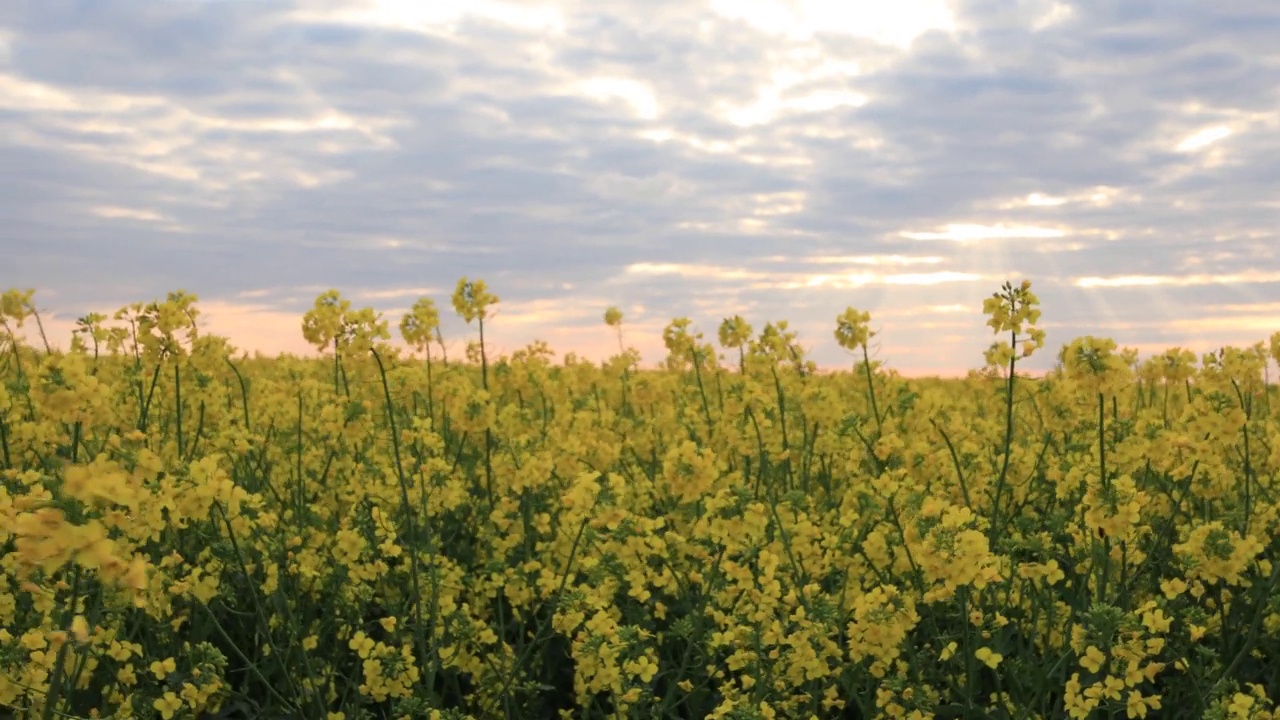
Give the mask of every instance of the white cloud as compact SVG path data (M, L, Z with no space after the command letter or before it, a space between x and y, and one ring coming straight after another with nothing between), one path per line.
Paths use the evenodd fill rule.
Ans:
M116 218L149 221L160 221L165 219L164 216L154 211L141 209L136 209L112 206L98 206L91 209L93 214L99 217L106 218Z
M1032 30L1038 32L1049 28L1064 22L1073 16L1074 12L1072 7L1068 4L1059 2L1055 0L1047 3L1048 7L1042 10L1041 14L1032 25Z
M431 297L445 294L445 289L437 287L409 287L407 288L394 288L378 290L361 290L354 294L356 298L368 300L400 299L405 298L416 299L422 297Z
M589 78L581 84L581 90L587 95L597 99L606 100L621 99L637 117L647 120L655 119L660 115L661 109L652 89L648 84L633 79L601 76Z
M1183 287L1218 285L1237 285L1263 283L1280 283L1280 272L1272 272L1247 270L1234 273L1212 274L1193 274L1176 276L1168 275L1129 275L1080 277L1073 280L1074 285L1081 288L1109 288L1162 286Z
M305 164L283 153L249 147L234 136L326 134L328 152L349 152L360 148L384 150L396 147L387 132L401 121L369 116L362 119L326 106L298 107L295 116L234 117L194 108L181 100L152 93L132 93L85 89L75 92L0 72L0 109L43 114L40 126L20 128L16 139L31 147L74 149L79 154L102 162L125 165L144 172L203 185L212 190L226 189L237 183L250 184L282 179L308 189L334 183L351 176L350 172L329 167L321 160ZM110 144L82 140L68 142L65 135L111 138ZM211 139L196 142L201 136Z
M743 106L731 107L725 110L725 115L733 124L743 127L767 124L785 114L811 113L826 111L841 107L860 107L868 101L867 95L853 91L832 89L817 91L798 98L781 98L781 91L776 85L765 89L753 103Z
M1043 195L1039 193L1032 193L1026 197L1026 204L1033 207L1046 206L1058 206L1069 202L1068 198Z
M1175 149L1179 152L1187 153L1202 150L1232 135L1233 131L1230 127L1219 125L1200 130L1188 136L1179 143Z
M728 18L744 21L760 31L799 40L808 39L821 32L843 34L868 38L887 45L906 48L921 34L934 29L949 31L954 28L954 15L943 0L902 0L892 3L875 2L871 0L801 0L788 2L780 0L711 0L710 6L716 12Z
M820 363L846 359L829 343L829 319L849 304L892 318L879 338L894 367L927 367L935 357L982 359L981 300L1006 279L1032 278L1050 317L1078 330L1107 313L1135 343L1200 333L1194 323L1230 313L1209 305L1280 303L1276 220L1280 119L1271 94L1279 51L1256 31L1280 11L1261 4L1250 28L1212 4L1186 5L1151 22L1098 5L1032 0L1012 4L779 0L652 3L645 0L322 0L292 11L231 2L164 3L78 25L47 3L20 3L0 24L0 163L7 171L0 213L23 241L8 257L59 311L161 296L172 287L187 287L216 303L248 303L280 317L224 309L220 325L242 346L292 336L315 294L333 285L361 302L401 305L427 294L443 307L458 276L483 277L504 300L495 329L505 347L542 335L566 349L615 349L615 338L598 327L604 304L646 310L628 315L628 341L662 353L659 318L701 313L790 319L813 341ZM153 41L179 21L196 28L179 43Z
M871 265L906 266L924 264L939 264L945 262L945 258L938 256L871 255L847 256L803 255L792 257L777 255L763 258L764 260L774 262L788 262L823 265L830 264L853 265Z
M900 236L915 240L947 240L957 242L967 242L985 240L1034 238L1059 238L1066 235L1067 231L1059 228L998 224L992 225L970 224L948 224L943 231L922 232L914 231L903 231Z
M318 20L372 25L451 35L457 32L459 23L469 18L478 18L528 32L564 33L565 23L561 10L554 5L535 5L497 0L431 0L427 3L416 0L360 0L356 2L328 8L307 8L294 14L295 19Z

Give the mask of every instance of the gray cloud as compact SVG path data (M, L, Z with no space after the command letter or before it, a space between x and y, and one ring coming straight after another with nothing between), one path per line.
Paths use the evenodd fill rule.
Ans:
M850 303L883 317L883 355L899 368L966 367L988 341L977 309L1002 278L1024 273L1037 282L1054 344L1099 327L1133 345L1251 342L1280 327L1280 254L1275 249L1280 181L1280 91L1275 83L1280 8L1271 3L956 2L952 28L927 30L905 49L824 27L788 36L690 3L565 0L549 14L520 2L504 17L472 14L418 27L361 21L358 2L20 2L0 8L0 169L0 286L37 286L64 317L187 287L211 303L297 313L329 285L388 310L412 304L400 291L435 287L441 307L458 276L484 277L509 306L508 346L542 333L569 344L587 342L605 303L625 305L638 333L681 315L693 316L710 338L721 316L741 312L757 324L789 316L825 363L847 361L829 339L832 318ZM920 341L929 325L953 327L944 341ZM928 257L936 261L906 266L885 256ZM653 354L661 339L631 337ZM893 348L935 348L927 357Z

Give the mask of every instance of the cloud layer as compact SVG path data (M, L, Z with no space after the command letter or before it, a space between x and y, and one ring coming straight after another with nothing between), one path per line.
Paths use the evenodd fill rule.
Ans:
M953 371L976 365L989 339L980 316L981 300L1007 279L1031 278L1042 299L1051 348L1081 334L1106 334L1144 348L1252 343L1280 329L1280 45L1280 6L1266 0L1225 3L985 0L854 3L837 0L588 1L244 0L17 0L0 6L0 284L29 287L63 320L185 288L201 296L213 327L239 345L271 351L303 349L299 318L318 292L333 286L358 303L395 313L426 293L443 305L458 276L482 277L503 299L492 337L508 352L539 336L557 348L601 356L616 346L600 315L612 303L627 312L628 341L658 360L662 325L687 315L710 337L725 315L790 320L825 365L849 362L830 337L836 315L848 305L872 311L883 359L906 372Z

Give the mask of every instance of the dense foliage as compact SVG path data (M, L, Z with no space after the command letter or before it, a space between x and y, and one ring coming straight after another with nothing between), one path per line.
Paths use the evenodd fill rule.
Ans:
M386 320L326 292L301 324L323 358L250 358L198 329L195 298L186 294L83 318L68 352L44 347L31 292L8 292L0 313L0 717L280 718L829 717L985 718L1138 717L1269 718L1280 691L1280 497L1280 400L1265 371L1280 342L1196 355L1176 349L1145 360L1105 339L1083 337L1063 347L1055 370L1036 379L1019 374L1016 363L1044 348L1031 284L1005 285L983 306L995 339L983 368L962 380L906 380L870 358L870 316L851 309L836 319L835 339L855 356L853 372L819 373L784 321L756 332L739 316L719 327L720 353L682 318L668 325L664 367L641 371L615 308L604 319L618 334L620 354L598 365L538 344L500 359L487 356L483 331L498 297L463 278L453 308L478 330L463 359L443 357L436 305L423 299L398 326L411 354L391 348Z

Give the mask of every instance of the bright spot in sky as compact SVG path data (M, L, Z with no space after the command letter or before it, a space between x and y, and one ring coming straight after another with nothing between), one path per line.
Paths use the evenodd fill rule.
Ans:
M564 32L564 19L560 10L552 6L535 6L499 0L368 0L363 10L352 13L357 18L373 24L417 29L436 28L447 28L470 16L529 31L548 31L558 34Z
M1200 130L1181 141L1175 149L1179 152L1194 152L1205 148L1233 134L1233 130L1225 126L1215 126Z
M1059 229L1034 226L984 225L972 224L948 224L943 232L901 232L902 237L918 240L948 240L959 242L994 239L1033 238L1056 238L1065 236L1065 231Z
M789 2L777 0L711 0L711 9L727 18L739 19L765 32L805 40L820 32L837 33L865 37L887 45L908 48L917 37L931 30L951 31L954 27L954 15L943 0L899 0L895 2L875 2L867 0L796 0Z
M583 91L588 95L599 100L620 99L630 105L635 115L643 119L655 119L659 114L660 106L651 88L645 84L635 80L623 78L597 76L589 79L582 86Z

